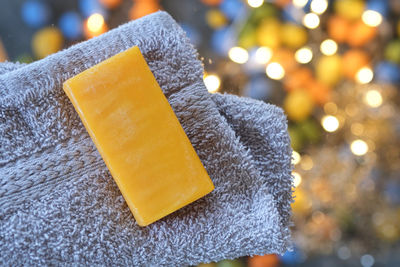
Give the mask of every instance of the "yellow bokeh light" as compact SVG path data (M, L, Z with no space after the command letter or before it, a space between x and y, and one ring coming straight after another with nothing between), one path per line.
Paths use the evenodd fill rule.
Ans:
M380 25L381 24L383 19L381 14L379 12L372 10L367 10L363 12L362 17L362 21L367 25L372 27L376 27Z
M326 131L329 132L335 132L339 127L339 121L336 117L331 115L326 115L328 116L324 116L321 120L321 124Z
M296 165L300 162L301 158L301 157L299 153L293 150L292 155L292 164L294 165Z
M302 178L300 174L296 172L292 172L293 177L293 181L294 187L295 187L299 186L302 180Z
M308 0L293 0L293 5L299 8L302 8L307 4Z
M360 135L364 132L364 126L360 123L353 123L351 126L351 132L355 135L359 136Z
M249 57L247 50L243 48L239 47L234 47L230 49L228 54L230 59L235 62L241 64L243 64L247 62Z
M269 64L268 64L266 68L266 73L269 78L273 79L278 80L282 79L285 75L285 71L282 66L278 63L277 62L273 62Z
M312 169L314 165L313 161L311 157L307 155L303 155L301 159L300 165L302 169L307 171Z
M372 81L374 75L372 69L368 67L363 67L358 71L356 75L356 79L359 83L364 84L366 84Z
M208 74L210 75L204 75L204 79L203 77L204 83L207 89L210 93L213 93L217 92L220 86L220 79L217 75L213 74Z
M381 93L378 91L373 89L366 92L364 99L365 103L370 106L375 108L380 106L381 105L383 100L382 97Z
M325 12L328 6L328 1L326 0L313 0L310 7L312 12L316 13L317 14L321 14Z
M255 53L256 58L255 59L257 63L261 64L265 64L269 62L272 57L273 53L271 48L267 47L261 47L256 50L256 55Z
M338 109L336 104L333 102L328 102L324 105L323 109L324 108L325 113L331 114L335 114L336 113Z
M263 4L264 0L247 0L249 6L255 8L259 7Z
M295 56L296 61L302 64L306 64L310 62L312 59L313 55L312 50L308 47L303 47L296 51Z
M366 142L360 139L358 139L352 142L350 147L353 154L359 156L365 155L368 151L368 146Z
M303 18L303 22L304 26L305 26L310 29L314 29L318 27L320 23L320 20L318 16L314 13L307 13Z
M337 52L338 47L337 43L334 40L328 39L322 42L320 46L320 50L323 54L328 56L333 55Z
M93 32L97 32L101 30L103 28L104 24L104 18L101 14L95 13L90 16L87 21L87 27L89 31Z

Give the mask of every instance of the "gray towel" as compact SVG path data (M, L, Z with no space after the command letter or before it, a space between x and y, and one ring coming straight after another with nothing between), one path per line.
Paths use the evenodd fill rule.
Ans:
M248 255L285 252L290 245L290 211L292 178L291 173L291 151L286 119L281 109L258 101L229 95L209 94L202 81L203 69L196 52L181 29L167 13L159 12L124 25L101 36L76 45L36 62L27 65L8 63L0 64L0 265L113 265L158 266L174 266L195 264ZM134 45L139 47L216 187L212 193L153 224L143 228L138 226L106 167L69 100L63 93L62 84L65 80L98 63Z

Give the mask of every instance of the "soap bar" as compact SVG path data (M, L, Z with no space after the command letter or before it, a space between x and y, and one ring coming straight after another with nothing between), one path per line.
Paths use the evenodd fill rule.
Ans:
M162 91L140 51L138 47L133 47L94 66L71 78L64 83L63 88L74 107L112 175L137 222L141 226L146 226L204 196L213 190L214 186L212 182Z

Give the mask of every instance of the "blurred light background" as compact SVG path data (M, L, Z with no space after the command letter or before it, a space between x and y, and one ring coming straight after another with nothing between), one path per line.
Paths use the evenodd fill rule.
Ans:
M283 107L288 117L293 150L294 178L293 230L294 249L282 256L266 255L224 261L201 266L236 267L241 266L262 267L287 266L400 266L400 118L399 114L400 66L400 0L394 0L194 0L72 0L0 0L0 61L9 60L29 63L76 43L96 36L121 24L161 9L168 11L180 24L198 50L205 67L204 82L210 92L228 92L261 100Z

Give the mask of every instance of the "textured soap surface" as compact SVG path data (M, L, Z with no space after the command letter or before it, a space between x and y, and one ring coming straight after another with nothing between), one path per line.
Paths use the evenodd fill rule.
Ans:
M213 184L173 111L142 55L138 47L133 47L94 66L66 81L63 87L65 92L71 101L117 184L120 190L139 225L145 226L202 197L214 189Z

